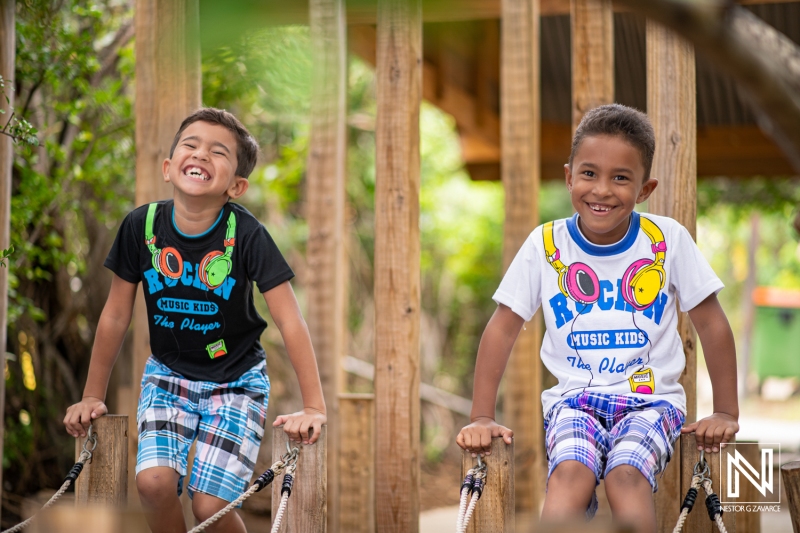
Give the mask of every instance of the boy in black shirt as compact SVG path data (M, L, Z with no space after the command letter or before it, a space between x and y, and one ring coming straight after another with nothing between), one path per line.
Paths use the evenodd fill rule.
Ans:
M186 532L179 496L187 469L188 449L197 437L197 447L189 487L195 518L204 521L242 493L251 477L263 433L269 390L264 351L258 339L267 325L254 308L252 287L256 282L282 335L299 383L305 408L297 413L277 417L274 426L282 424L292 440L313 445L327 416L311 339L289 282L294 275L264 227L244 208L228 201L242 196L250 186L247 178L255 166L258 147L252 136L232 114L206 107L184 119L162 168L165 181L174 184L173 199L142 206L130 213L123 222L105 264L114 274L110 293L98 325L83 401L70 407L64 420L68 433L83 437L91 421L108 412L104 400L110 374L131 319L137 284L142 281L147 309L152 355L146 364L138 408L139 446L136 471L137 487L153 532ZM245 532L244 525L236 513L229 513L207 531Z

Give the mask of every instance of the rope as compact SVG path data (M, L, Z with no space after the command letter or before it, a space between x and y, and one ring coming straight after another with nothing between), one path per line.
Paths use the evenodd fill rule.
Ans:
M467 528L478 501L480 497L480 493L473 493L468 507L465 514L462 526L460 533L466 533Z
M259 485L253 484L248 490L240 496L214 515L189 531L189 533L198 533L203 531L208 527L212 525L253 494L260 490Z
M687 517L694 505L697 493L697 488L699 487L702 477L699 475L695 475L692 479L691 486L683 503L678 521L672 533L680 533L683 527Z
M291 494L296 466L296 462L287 467L284 477L281 490L281 502L274 518L271 533L278 533L280 529L281 524L286 508L288 504L288 500Z
M710 479L707 478L703 480L702 485L707 495L706 504L711 520L715 522L720 533L728 533L722 519L722 511L719 499L712 489Z
M475 468L473 468L468 470L461 488L459 508L457 517L456 532L460 532L462 529L463 521L467 506L472 485L474 480Z
M467 527L476 507L478 501L482 494L488 469L479 457L477 466L468 471L461 488L459 510L457 518L456 533L466 533Z
M725 525L722 519L722 508L718 497L714 492L712 488L712 480L708 477L710 469L704 458L704 452L701 451L699 460L694 467L691 485L681 507L681 512L675 527L672 533L680 533L688 515L692 510L698 494L698 489L701 485L706 493L705 503L711 521L715 523L720 533L727 533Z
M281 497L281 501L272 526L271 533L277 533L279 532L283 516L288 503L289 493L284 493Z
M78 459L66 477L60 488L43 506L40 510L26 520L2 532L3 533L15 533L27 527L41 513L53 505L68 489L77 479L87 461L91 460L93 452L97 445L97 436L93 432L92 424L88 430L86 441L84 442L83 449ZM88 447L91 441L92 447Z

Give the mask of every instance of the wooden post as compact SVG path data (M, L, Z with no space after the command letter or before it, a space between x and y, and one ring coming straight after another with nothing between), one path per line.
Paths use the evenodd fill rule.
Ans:
M665 28L648 20L646 28L647 62L647 110L655 130L656 147L651 176L661 181L649 200L649 212L669 216L683 224L694 238L696 225L696 175L697 161L696 138L696 93L694 52L691 45ZM679 503L690 486L677 483L681 466L671 465L659 481L661 488L656 495L656 510L659 530L675 527L679 512ZM696 420L696 336L687 314L679 312L678 329L683 342L686 365L680 381L685 390L687 402L686 424ZM685 455L676 451L673 462Z
M794 461L781 466L781 473L785 490L788 498L788 505L790 512L792 525L794 533L800 533L800 461Z
M324 533L327 529L327 426L323 426L319 439L314 445L301 445L293 487L282 522L281 533ZM298 445L289 441L282 427L273 429L273 462L278 460L287 450L287 443L293 447ZM283 475L278 475L272 484L272 517L275 517L281 500L281 490Z
M502 177L505 194L505 215L503 255L505 271L524 241L538 223L538 193L540 178L540 133L539 0L502 0L501 70L501 129ZM521 333L515 344L506 373L505 418L504 423L515 431L515 459L517 475L515 502L519 512L538 516L539 507L543 499L546 472L541 404L541 384L542 376L539 352L541 340L541 316L539 312Z
M374 394L339 394L340 441L338 490L340 499L339 530L348 533L375 533L375 495L374 491L375 469L374 426Z
M309 229L307 248L308 275L307 294L307 318L309 330L318 360L328 419L328 450L332 457L338 457L338 396L342 379L341 361L345 345L346 323L346 272L344 224L346 175L346 78L347 70L346 17L344 0L310 0L309 5L310 27L314 69L311 104L311 129L307 173L307 198L306 213ZM338 532L338 486L334 483L328 493L328 526L332 533ZM328 462L328 479L339 480L337 459Z
M128 485L128 415L106 415L93 422L92 428L97 437L97 445L93 452L91 461L86 463L75 485L75 506L85 506L94 504L121 507L127 505ZM75 455L77 460L83 449L85 438L78 438L76 442Z
M761 514L757 512L741 510L735 512L735 521L738 531L749 533L761 533ZM760 464L761 460L760 449L758 442L748 441L740 441L732 448L739 451L740 455L750 464L754 466ZM757 489L752 483L742 481L739 486L739 494L738 501L745 502L755 502L760 501L761 496ZM723 501L726 499L721 497L719 498ZM726 447L726 452L731 448Z
M681 451L680 463L681 467L680 472L682 492L678 498L671 502L673 507L678 508L674 523L667 524L662 528L660 523L657 531L672 531L676 525L681 503L691 484L694 467L698 461L700 453L697 448L694 434L684 434L679 438ZM706 493L702 487L698 489L698 494L694 508L689 514L684 525L683 531L693 533L717 533L717 526L709 518L705 505ZM727 488L725 477L720 475L720 453L705 453L705 461L709 464L713 491L720 499L724 501ZM723 521L729 533L736 533L736 513L723 513ZM749 530L740 530L749 533ZM673 457L674 462L678 457Z
M421 0L377 0L377 61L376 76L377 98L376 137L375 243L374 264L376 441L376 522L379 533L393 532L416 533L419 529L419 459L420 438L419 361L420 289L419 190L420 182L419 123L422 67L422 21Z
M5 81L5 96L9 101L0 97L0 109L6 112L0 116L0 127L5 126L11 114L9 110L14 104L15 50L15 0L0 0L0 73ZM10 211L13 151L12 138L0 134L0 250L9 248L10 239ZM4 367L7 341L8 277L8 267L0 269L0 352L3 356L0 360ZM0 413L4 413L5 379L0 379ZM0 419L0 463L3 457L4 429L4 420ZM0 487L3 486L2 472L0 472Z
M173 138L182 120L201 105L201 80L199 36L199 0L135 0L136 58L136 183L135 202L136 206L171 197L173 189L162 180L162 162L168 155ZM120 400L126 402L130 423L129 472L134 472L138 439L136 416L140 381L147 359L151 353L147 316L142 291L140 286L134 313L134 329L131 383L120 387ZM135 479L131 476L130 484L131 494L135 494Z
M492 439L491 455L485 456L484 461L487 466L487 475L485 487L481 498L478 502L467 529L468 533L513 533L515 529L515 505L514 442L507 446L501 437ZM465 451L462 455L462 480L468 470L476 465L476 459L472 457L470 453Z
M614 34L612 0L571 0L572 78L572 131L574 132L586 112L597 106L614 102Z

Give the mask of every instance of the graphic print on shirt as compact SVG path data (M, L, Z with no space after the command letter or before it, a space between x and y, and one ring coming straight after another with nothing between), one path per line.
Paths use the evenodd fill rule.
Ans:
M612 304L604 295L613 291L613 284L608 280L601 280L590 265L582 262L575 262L567 265L561 259L561 253L555 243L553 232L553 221L543 225L543 241L546 259L558 275L559 293L549 300L555 314L558 329L570 322L570 332L567 337L567 345L576 353L575 357L568 357L572 367L589 372L590 378L586 388L591 387L595 376L591 363L584 361L579 350L642 348L650 342L646 332L640 329L635 322L635 312L640 311L652 320L655 306L658 323L666 301L666 296L661 293L666 281L666 274L664 268L667 248L663 233L659 227L648 218L639 217L639 227L650 241L654 259L642 258L631 263L617 282L618 298L613 309L631 312L634 329L595 331L574 331L575 325L579 317L590 312L596 303L600 310L612 310ZM620 361L615 357L605 357L597 365L598 374L606 372L624 374L632 367L638 368L628 379L632 392L643 394L655 394L655 380L652 369L648 368L649 349L646 362L639 357L626 361ZM576 302L577 317L569 310L566 304L568 299Z
M171 319L170 313L193 315L183 318L178 326L180 330L196 331L204 335L215 330L219 336L225 328L216 320L209 322L203 316L216 316L220 308L216 303L208 301L207 291L212 290L214 294L228 300L232 288L236 281L228 276L232 270L232 255L236 239L236 217L232 210L229 214L224 242L225 251L214 250L206 254L201 261L192 268L191 263L185 263L180 252L174 247L158 248L153 227L158 204L152 202L148 207L145 225L145 242L152 255L153 270L143 272L150 295L165 289L164 285L173 287L180 283L185 286L196 288L203 291L205 300L193 300L163 297L157 300L156 305L164 314L153 315L155 325L171 329L176 327L175 321ZM213 359L227 354L223 338L206 345L209 356ZM163 276L164 284L159 280L159 273Z

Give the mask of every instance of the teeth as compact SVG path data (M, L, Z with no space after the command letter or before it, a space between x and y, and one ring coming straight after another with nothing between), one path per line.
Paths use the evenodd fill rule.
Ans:
M598 211L601 211L606 212L611 210L612 209L611 207L596 205L590 204L591 209Z
M202 178L205 182L211 178L209 176L199 169L193 168L186 172L187 175L189 175Z

